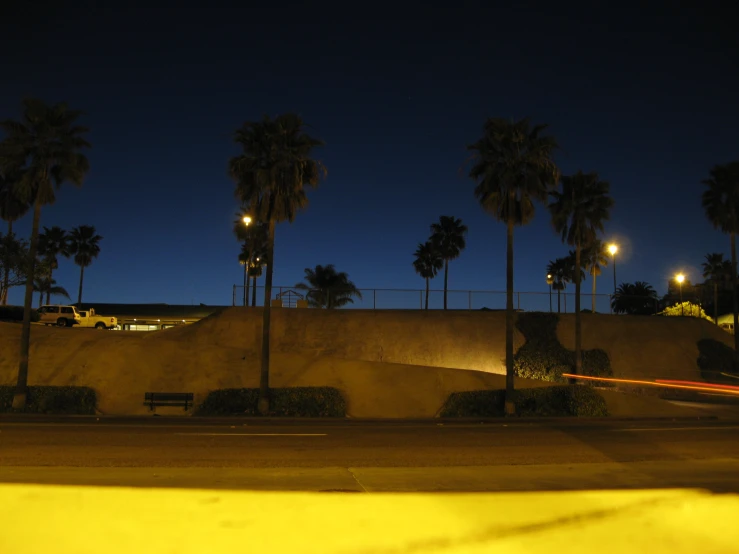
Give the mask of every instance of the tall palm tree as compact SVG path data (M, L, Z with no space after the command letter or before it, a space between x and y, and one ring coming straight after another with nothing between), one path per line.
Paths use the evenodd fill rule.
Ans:
M560 296L561 292L565 290L572 277L572 274L569 260L564 257L549 262L547 266L547 274L552 276L552 288L557 291L557 303L558 313L561 313L561 300Z
M444 281L443 304L444 309L447 310L448 272L449 260L457 259L466 246L465 236L468 230L467 226L463 224L461 219L450 216L440 216L439 222L431 224L431 235L430 240L441 257L444 263Z
M725 165L718 165L711 169L709 178L701 182L707 187L702 194L702 204L707 218L715 227L724 233L730 235L732 292L733 306L733 321L734 329L739 329L739 309L737 295L737 270L736 235L739 230L739 160ZM739 363L739 332L734 332L735 350L735 365Z
M0 297L2 300L2 305L7 305L7 295L10 287L24 285L26 280L25 273L27 264L28 246L27 242L22 239L18 239L13 233L4 235L0 232L0 268L2 268L3 280L0 286Z
M48 280L53 282L53 271L58 268L58 256L63 256L68 258L70 255L69 238L65 230L56 225L50 228L43 226L44 231L39 234L38 251L38 255L47 262L48 272ZM50 303L50 293L47 292L46 303Z
M264 268L266 264L266 250L257 250L252 258L252 260L249 269L249 274L252 279L252 288L251 305L252 307L256 306L257 284L257 279L262 276Z
M724 257L723 253L712 253L705 256L706 261L702 263L703 273L703 277L709 282L713 284L714 321L718 326L718 292L719 284L726 281L731 276L731 265Z
M614 313L623 313L631 315L650 315L655 313L658 300L658 295L651 285L645 282L639 281L633 283L623 283L618 286L611 301L611 307Z
M241 148L243 152L229 160L229 174L236 183L235 192L237 199L250 210L254 219L267 225L268 233L267 262L265 284L265 299L263 311L261 366L260 376L259 413L266 414L269 410L269 355L272 283L273 274L275 226L278 222L293 221L298 212L309 204L305 188L318 186L319 179L327 173L322 163L311 158L312 151L323 143L306 133L301 117L295 114L284 114L273 118L265 117L262 121L246 122L235 134L234 140Z
M354 302L353 297L362 298L361 292L350 279L346 272L337 272L333 264L323 265L318 265L314 268L305 268L305 282L297 283L294 288L308 291L306 296L309 304L312 307L332 309L341 307Z
M555 190L550 193L553 199L549 206L554 230L560 234L563 242L575 247L574 273L575 293L575 374L582 374L582 355L581 342L582 338L580 297L581 293L582 271L581 253L583 249L591 248L599 233L604 231L604 222L609 219L614 200L609 196L610 183L601 180L596 172L585 173L579 171L571 176L561 176L562 191Z
M596 313L596 298L597 294L596 283L596 278L601 274L601 270L608 265L608 258L606 248L601 239L596 239L592 244L581 253L585 268L592 277L592 303L591 312Z
M496 219L506 223L507 233L506 278L506 414L515 414L514 393L513 345L514 322L513 293L514 286L513 269L513 246L514 226L528 224L534 217L534 201L546 202L548 191L557 185L559 171L551 156L557 145L554 138L542 134L547 125L531 126L527 118L517 121L509 121L499 118L490 118L485 122L483 136L475 143L467 147L472 153L472 166L469 174L477 183L474 193L483 208Z
M47 276L42 276L34 279L34 292L39 292L39 309L43 304L43 298L45 293L47 296L46 304L50 304L48 298L52 295L60 295L70 300L70 296L64 287L58 286L56 280L51 279Z
M8 222L8 231L7 236L13 236L13 223L25 215L30 208L29 202L19 200L16 188L20 175L17 170L7 169L0 169L0 219ZM7 293L10 287L10 268L6 265L3 272L2 281L2 294L0 300L1 305L7 305Z
M38 99L24 99L21 121L7 120L0 122L0 127L6 134L0 146L0 167L19 167L20 174L13 190L19 200L33 205L33 221L30 241L28 270L24 302L24 313L20 345L20 356L17 386L12 405L13 409L22 409L26 405L32 298L41 211L42 207L55 202L55 191L66 181L80 187L89 168L89 161L82 151L91 146L84 137L88 130L76 122L83 113L71 109L64 103L48 105Z
M69 235L69 249L70 255L74 256L74 263L80 267L80 279L77 304L82 304L82 295L84 275L84 270L92 264L93 260L97 258L100 252L100 248L99 244L103 237L97 234L94 226L81 225L72 229Z
M442 267L444 267L444 261L434 244L430 240L425 243L420 242L414 254L415 258L413 262L413 266L415 270L421 277L425 279L426 286L425 293L425 309L428 310L429 298L429 287L430 279L434 278Z

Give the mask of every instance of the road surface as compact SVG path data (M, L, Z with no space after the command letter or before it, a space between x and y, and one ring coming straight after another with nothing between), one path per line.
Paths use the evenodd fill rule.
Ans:
M212 422L194 418L109 419L77 418L44 421L0 419L0 483L74 484L266 490L351 491L501 491L623 489L679 487L705 488L717 492L739 492L739 421L713 420L643 421L594 420L511 421L491 423L379 422L260 422L239 420Z

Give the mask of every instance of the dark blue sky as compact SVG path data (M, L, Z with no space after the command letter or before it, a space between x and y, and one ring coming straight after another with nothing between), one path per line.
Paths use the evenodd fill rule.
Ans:
M225 165L236 151L230 135L243 121L296 110L327 145L316 152L330 175L310 197L309 209L277 230L275 283L290 285L302 279L303 267L333 263L363 288L423 288L410 263L417 243L427 238L429 225L442 214L461 217L469 227L468 247L450 267L450 289L505 290L505 227L482 212L473 195L474 184L463 170L468 144L478 139L486 116L524 117L547 123L562 146L557 159L564 173L594 170L611 183L616 204L605 238L615 237L624 249L618 265L618 281L645 280L664 293L667 279L680 269L699 282L700 263L707 252L728 252L728 239L710 228L700 207L701 182L712 166L739 158L739 40L732 25L735 15L704 2L692 9L635 10L613 2L611 9L564 10L561 6L492 9L484 2L459 2L443 11L409 3L295 7L291 4L235 10L207 6L201 9L101 8L98 4L77 2L74 8L2 7L0 41L3 60L0 117L18 117L21 97L31 95L84 110L93 148L89 153L92 169L82 189L66 187L42 214L43 226L93 224L104 238L100 257L86 272L84 299L91 302L146 302L231 304L233 285L243 279L231 226L237 206ZM516 290L545 291L545 264L568 251L551 229L547 211L540 206L534 224L516 231ZM77 288L78 268L64 259L55 278L72 293ZM599 288L602 293L613 288L610 272ZM30 215L17 228L22 234L30 231ZM21 289L12 290L11 302L20 303Z

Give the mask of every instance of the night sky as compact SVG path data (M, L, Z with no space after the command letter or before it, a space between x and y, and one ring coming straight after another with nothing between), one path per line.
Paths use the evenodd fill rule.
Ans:
M427 239L430 224L445 214L462 218L469 228L468 247L450 267L450 289L505 290L505 226L482 212L473 195L474 184L465 171L466 146L480 138L485 117L521 118L548 124L561 146L556 159L564 173L595 170L610 183L615 205L605 238L619 242L618 281L647 280L662 294L670 277L680 270L696 283L705 253L729 251L729 239L711 228L700 205L703 180L713 165L739 159L739 39L732 24L736 15L702 2L698 8L679 11L669 2L653 13L613 3L610 11L564 10L559 2L536 8L491 9L483 2L456 2L449 9L433 10L421 3L342 3L320 10L321 3L229 10L207 3L203 9L100 8L97 3L76 2L74 8L40 5L0 9L0 118L19 118L21 97L34 96L86 111L83 123L89 126L91 172L81 190L65 185L55 205L43 209L42 226L92 224L103 237L101 255L86 272L84 300L91 302L144 302L232 304L232 286L243 280L232 225L238 206L226 170L228 158L238 153L231 134L245 121L290 111L300 113L314 135L327 143L315 152L330 172L294 223L277 226L275 285L291 285L303 279L303 268L332 262L361 288L421 289L424 284L411 265L416 244ZM548 212L540 205L533 225L515 229L516 291L546 291L546 263L568 251L551 229ZM64 259L54 277L75 299L80 270ZM613 285L610 267L598 290L609 293ZM30 214L16 226L20 235L30 235ZM10 303L22 304L22 289L10 292Z

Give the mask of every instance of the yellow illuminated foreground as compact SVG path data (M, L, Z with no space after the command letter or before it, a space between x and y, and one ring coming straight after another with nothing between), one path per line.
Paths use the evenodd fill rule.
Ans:
M0 490L0 553L25 553L128 554L141 551L163 553L259 552L280 553L429 553L554 552L579 553L640 552L648 545L649 552L686 553L735 552L739 541L739 526L735 525L739 507L738 495L716 495L690 490L561 492L537 493L409 494L287 493L14 485L1 485Z

